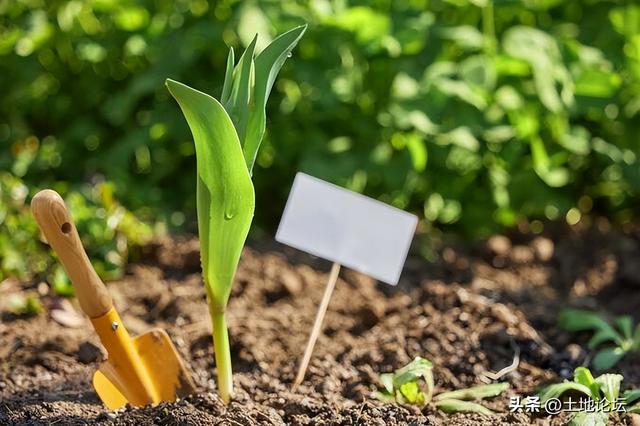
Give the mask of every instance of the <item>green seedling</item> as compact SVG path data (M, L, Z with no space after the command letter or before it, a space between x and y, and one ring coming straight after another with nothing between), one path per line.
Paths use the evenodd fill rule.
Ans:
M390 401L394 400L400 404L408 404L423 407L431 401L434 386L433 369L433 364L428 360L417 356L412 362L392 373L384 373L379 376L385 390L375 393L380 400Z
M433 372L433 365L430 361L417 356L412 362L393 373L386 373L379 376L384 388L374 395L379 399L385 401L394 401L401 404L415 405L422 408L433 400L436 407L446 413L471 412L489 415L494 412L476 401L496 396L508 389L509 383L499 383L484 385L453 391L441 393L433 396L434 383Z
M10 297L9 302L9 310L13 313L19 315L25 315L29 316L36 315L40 313L44 310L43 306L38 295L33 293L31 293L24 295L19 295L17 294Z
M566 309L561 312L559 319L559 326L564 330L573 332L586 331L595 331L588 343L588 347L593 350L597 350L593 359L592 364L595 369L600 371L610 369L623 357L629 353L640 349L640 324L633 329L633 322L631 316L622 316L615 318L614 323L610 324L594 312L574 309ZM605 343L613 343L613 346L609 346L599 349Z
M631 390L624 393L623 398L619 399L621 384L623 376L619 374L604 374L594 378L590 370L584 367L577 367L574 372L574 380L547 386L539 392L540 402L543 406L549 399L560 398L565 392L577 392L585 395L594 402L590 405L595 408L588 411L578 411L571 415L570 426L581 426L585 425L600 426L607 425L610 411L620 411L616 405L621 404L626 413L640 413L640 404L628 407L633 402L640 399L640 390Z
M168 79L165 84L180 106L193 135L196 149L197 177L197 212L203 274L212 321L215 356L218 375L218 392L227 404L233 396L231 358L225 312L239 258L253 218L255 202L254 188L251 179L252 168L266 127L265 106L276 77L284 62L306 30L306 26L300 26L280 35L258 55L254 55L257 35L234 66L234 51L230 48L220 101L176 81Z

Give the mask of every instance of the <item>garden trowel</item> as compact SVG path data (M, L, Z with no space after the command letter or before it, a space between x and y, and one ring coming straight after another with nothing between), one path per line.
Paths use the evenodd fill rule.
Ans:
M54 190L43 190L34 197L31 204L32 211L39 226L47 240L57 254L74 286L77 298L83 311L88 315L101 341L108 353L108 358L94 374L93 384L98 395L109 409L117 409L128 403L137 406L156 404L162 401L172 401L193 391L193 382L169 337L164 330L154 329L134 338L129 335L113 305L111 296L93 268L83 247L77 231L63 200Z

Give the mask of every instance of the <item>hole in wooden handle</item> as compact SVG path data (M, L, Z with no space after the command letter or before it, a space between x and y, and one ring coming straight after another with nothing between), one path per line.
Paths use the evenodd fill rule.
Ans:
M68 222L66 222L61 225L61 231L66 234L68 234L71 230L71 224Z

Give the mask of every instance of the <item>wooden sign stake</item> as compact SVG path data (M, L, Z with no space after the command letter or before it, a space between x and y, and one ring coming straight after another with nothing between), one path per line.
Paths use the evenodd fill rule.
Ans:
M276 234L276 241L333 262L329 278L293 385L293 390L303 382L316 342L322 330L322 324L342 265L392 285L397 284L419 219L414 215L303 173L297 173Z
M313 349L322 329L322 324L340 271L341 267L339 263L335 262L332 266L329 277L320 306L316 315L315 321L302 359L300 363L297 375L293 385L293 390L302 383L313 351Z

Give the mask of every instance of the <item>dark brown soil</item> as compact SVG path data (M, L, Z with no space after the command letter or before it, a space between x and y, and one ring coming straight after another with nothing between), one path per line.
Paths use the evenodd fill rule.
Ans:
M141 262L131 265L124 279L108 284L116 305L132 335L157 325L167 330L192 371L198 387L197 394L174 403L140 409L129 408L116 412L106 412L90 385L91 376L105 355L86 318L80 328L63 326L46 313L28 318L9 314L6 301L13 292L37 291L38 283L3 282L0 290L0 424L6 424L225 425L384 425L563 424L565 417L532 417L523 413L508 413L509 396L532 394L541 384L566 377L590 355L584 350L588 335L568 334L555 329L558 310L566 306L595 308L610 314L631 314L638 319L640 300L640 239L638 233L563 230L556 239L517 234L507 239L501 236L471 247L445 247L439 250L439 261L431 264L417 257L409 259L399 286L390 287L355 272L342 271L304 385L292 393L291 384L319 302L330 264L276 244L254 243L244 251L228 309L237 398L226 408L216 395L212 341L204 290L199 271L198 244L195 239L170 238L151 248ZM511 363L517 346L521 359L518 368L501 379L511 382L510 390L487 404L499 413L492 417L468 414L445 415L430 405L422 410L377 402L371 394L379 387L378 374L399 368L418 355L434 361L437 390L450 390L483 383L483 373L500 370ZM625 375L624 387L640 386L639 357L629 356L615 368ZM52 295L42 297L49 308L60 301ZM614 422L631 424L633 419L627 416Z

